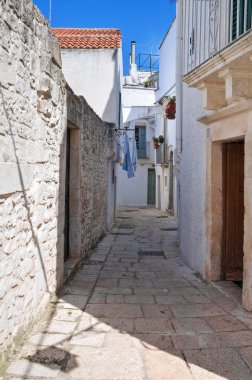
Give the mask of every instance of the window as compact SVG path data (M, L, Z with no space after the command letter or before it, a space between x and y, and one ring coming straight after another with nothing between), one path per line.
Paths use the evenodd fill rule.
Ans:
M146 159L146 127L144 126L136 126L135 129L135 134L137 149L138 158L141 159Z
M230 3L231 3L231 7L230 8L232 13L231 16L231 20L232 24L231 33L232 40L234 40L251 28L252 5L252 0L231 0Z
M165 176L165 186L166 188L168 184L167 177L168 176Z

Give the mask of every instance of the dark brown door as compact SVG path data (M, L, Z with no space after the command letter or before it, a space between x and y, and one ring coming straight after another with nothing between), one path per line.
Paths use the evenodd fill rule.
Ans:
M66 163L65 184L65 216L64 237L64 261L67 261L69 258L69 226L70 228L69 223L70 209L69 205L70 197L70 141L71 133L69 128L67 128L67 132L66 151Z
M224 245L223 266L223 275L225 280L241 281L243 276L243 246L244 224L244 141L239 142L224 144L224 169L224 230L223 241Z

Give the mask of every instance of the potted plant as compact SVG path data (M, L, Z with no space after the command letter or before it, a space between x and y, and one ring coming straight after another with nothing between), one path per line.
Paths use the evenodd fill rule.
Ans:
M167 119L175 119L176 111L176 97L174 96L169 96L167 99L166 105L165 108L165 114Z
M158 139L159 143L162 144L164 143L164 136L160 135Z
M159 147L159 138L158 138L154 136L152 137L154 149L158 149Z

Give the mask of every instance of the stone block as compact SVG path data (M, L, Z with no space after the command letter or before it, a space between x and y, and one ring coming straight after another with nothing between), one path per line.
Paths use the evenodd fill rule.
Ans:
M186 305L172 305L170 306L173 313L178 317L201 317L216 316L228 314L225 311L218 306L214 304L199 304L189 305L184 304Z
M200 378L208 380L220 380L224 378L232 380L243 380L251 378L251 373L249 369L242 360L239 355L236 351L230 348L225 349L211 349L195 350L185 351L186 360L189 364L190 369L193 375L196 379Z
M115 347L107 349L103 349L90 347L78 347L78 346L71 350L71 354L76 356L75 360L69 361L66 371L72 378L83 378L83 373L85 373L86 378L103 379L107 379L108 375L110 380L125 379L125 373L129 379L142 380L143 376L142 369L143 364L139 353L135 348ZM98 354L99 356L99 360L97 360Z
M34 169L31 165L22 163L0 163L0 171L1 175L0 182L0 194L3 195L12 193L19 192L26 190L30 187L32 182L34 173Z
M211 326L214 331L237 331L246 330L247 328L246 326L241 323L238 319L232 316L226 315L227 316L207 317L206 319L207 323Z
M157 350L155 351L146 349L144 356L144 361L147 374L149 380L165 379L182 380L193 380L194 378L191 372L186 363L183 359L180 353L172 350L168 352L165 352L161 350Z
M38 377L51 378L56 376L59 372L59 367L56 365L50 365L50 368L45 365L30 362L26 360L19 360L17 361L12 363L7 372L10 375L26 376L31 377L31 376Z
M92 315L96 317L108 317L112 318L123 317L123 318L128 317L141 317L142 315L141 307L138 305L131 305L119 304L115 305L103 304L104 305L101 304L97 305L89 305L86 307L86 311Z
M94 331L90 332L85 332L79 331L77 332L76 332L69 342L71 344L77 346L84 346L97 347L101 347L103 344L105 338L105 334L101 332Z
M16 75L15 66L13 65L11 65L11 58L10 56L4 49L0 48L1 59L0 64L0 81L1 85L5 87L9 85L14 85L16 81Z
M137 318L134 322L135 327L135 331L138 333L173 333L174 331L170 321L164 318Z

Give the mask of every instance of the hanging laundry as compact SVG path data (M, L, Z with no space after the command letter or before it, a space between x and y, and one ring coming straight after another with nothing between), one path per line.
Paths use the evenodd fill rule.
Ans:
M129 139L127 133L127 131L124 136L124 155L123 170L127 171L128 177L128 178L132 178L135 177L135 176L132 164L130 153Z
M132 159L132 162L133 166L135 173L137 169L137 149L136 140L134 136L133 143Z

